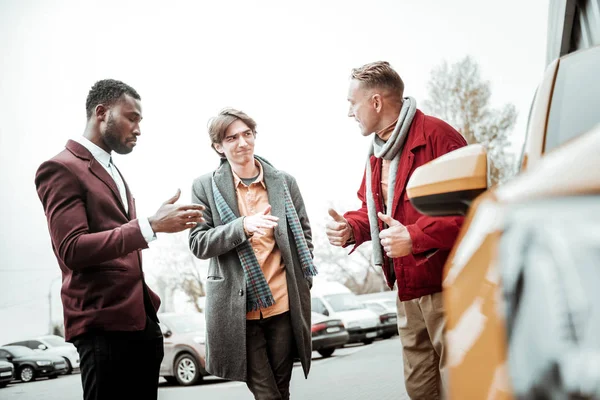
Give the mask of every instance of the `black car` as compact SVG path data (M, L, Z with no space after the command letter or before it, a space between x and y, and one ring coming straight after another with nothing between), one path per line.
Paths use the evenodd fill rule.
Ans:
M67 365L65 361L62 357L36 352L24 346L4 346L0 348L0 359L5 359L14 365L15 373L15 378L19 379L24 382L29 382L41 377L55 378L60 374L66 373Z
M331 356L336 348L343 347L349 340L349 335L342 321L338 319L332 319L316 312L312 312L312 325L311 329L312 333L312 349L320 354L324 358Z
M0 388L6 387L8 383L13 379L14 375L14 369L13 364L5 360L1 359L0 360Z

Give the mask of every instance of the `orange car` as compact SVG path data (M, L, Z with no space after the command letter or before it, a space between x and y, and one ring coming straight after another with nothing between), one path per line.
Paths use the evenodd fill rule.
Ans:
M450 399L570 398L574 395L600 398L600 299L596 292L600 285L600 141L600 45L574 52L558 58L548 65L534 98L528 122L527 134L518 175L506 184L488 189L488 168L486 151L481 145L473 145L459 149L418 168L413 174L407 186L408 197L420 212L430 215L467 215L462 230L445 266L443 291L447 321L446 341L448 357Z

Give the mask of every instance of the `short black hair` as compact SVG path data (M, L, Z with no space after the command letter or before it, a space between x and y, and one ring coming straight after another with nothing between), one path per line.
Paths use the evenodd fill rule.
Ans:
M136 99L141 101L141 98L137 91L130 86L120 81L112 79L105 79L96 82L89 91L86 101L86 111L87 119L89 120L93 113L95 108L98 104L103 104L107 106L114 104L123 94L127 94Z

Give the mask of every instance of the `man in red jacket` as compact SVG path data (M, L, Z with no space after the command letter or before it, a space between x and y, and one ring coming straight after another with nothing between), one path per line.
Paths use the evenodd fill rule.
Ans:
M451 217L427 217L417 212L406 195L406 184L416 168L444 154L466 145L464 138L447 123L418 111L414 98L403 96L404 84L397 72L386 62L374 62L353 70L348 97L350 107L348 116L355 118L364 137L374 134L366 165L366 170L358 194L363 206L359 210L347 212L342 216L332 209L328 212L333 219L327 223L326 230L330 243L336 246L354 246L352 251L364 242L372 240L374 264L382 266L389 288L397 287L398 329L403 346L404 374L407 391L412 399L436 399L444 397L442 380L445 355L443 339L444 323L441 290L443 266L459 232L463 218Z
M140 134L140 123L142 116L140 96L133 88L120 81L108 79L97 82L91 89L86 100L87 122L83 135L67 142L65 149L51 159L42 163L36 173L35 184L46 215L53 249L62 273L61 297L64 311L65 339L75 344L79 353L84 400L157 399L160 364L163 358L163 340L157 317L160 299L145 283L140 253L156 236L156 232L178 232L190 228L203 221L202 215L203 205L175 205L180 192L163 204L154 215L147 218L137 218L134 200L125 180L112 161L111 153L127 154L132 151Z

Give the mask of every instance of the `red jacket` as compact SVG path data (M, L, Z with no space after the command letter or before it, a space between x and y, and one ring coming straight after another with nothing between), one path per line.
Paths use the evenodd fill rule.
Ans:
M160 298L146 286L141 265L141 249L149 247L142 234L135 213L135 204L126 183L129 215L125 212L116 184L102 165L98 163L87 149L77 142L69 140L65 150L39 167L35 179L35 184L47 218L53 249L62 272L62 283L61 296L64 312L65 339L69 341L76 336L92 330L113 331L127 331L144 330L146 323L146 311L144 301L145 294L154 308L149 314L154 320L160 304Z
M410 234L413 245L413 254L393 259L393 268L398 286L398 293L400 300L405 301L441 291L443 266L456 239L464 217L430 217L420 214L411 204L406 194L406 185L414 170L420 166L444 154L466 145L465 139L454 129L442 120L426 115L417 109L403 149L397 172L395 191L392 207L392 217L406 226ZM359 210L347 212L344 216L352 227L356 243L352 251L361 244L371 239L367 210L365 187L367 182L364 176L357 195L363 204ZM383 212L383 197L381 193L381 170L382 160L373 156L370 158L372 175L372 192L374 196L377 211ZM394 288L394 275L390 269L383 267L389 288ZM384 253L385 264L389 266L389 261ZM379 230L383 229L382 223L379 219Z

